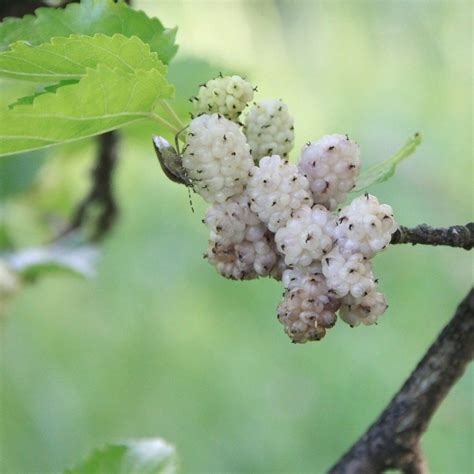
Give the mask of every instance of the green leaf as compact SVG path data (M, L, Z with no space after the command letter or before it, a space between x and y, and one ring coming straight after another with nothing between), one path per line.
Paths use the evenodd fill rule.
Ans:
M11 104L8 105L8 108L13 108L19 105L28 105L32 104L37 97L46 93L54 93L61 87L67 85L71 85L76 84L80 81L76 80L65 80L57 83L46 86L31 95L21 97Z
M95 268L98 255L97 250L90 245L72 246L65 244L54 244L49 246L30 248L2 256L10 267L26 281L33 281L46 274L55 273L65 273L86 278L92 278L95 274Z
M5 199L26 191L33 181L39 169L43 163L46 157L46 150L39 150L14 156L7 156L0 160L0 199Z
M0 77L0 110L7 108L7 107L19 97L21 97L33 94L38 91L39 85L35 83L31 82L23 81L18 81L13 79L3 78ZM1 123L0 126L1 129Z
M115 129L137 120L155 117L153 112L158 101L172 96L173 89L160 72L154 69L147 71L137 70L132 75L100 65L97 69L91 70L76 84L62 86L53 93L46 93L35 98L32 104L18 105L12 109L0 111L0 156L26 151L77 140Z
M112 0L83 0L80 4L73 3L62 9L57 9L44 7L36 10L34 15L28 15L20 19L14 18L8 18L0 24L0 51L8 50L10 44L20 41L25 41L34 46L49 42L52 37L65 36L76 34L92 36L97 33L111 36L118 33L128 37L137 36L144 42L149 44L152 51L158 53L159 58L167 65L177 51L175 41L176 29L165 29L157 18L149 18L144 12L131 9L123 0L116 3Z
M384 182L394 175L397 165L403 160L414 153L417 147L421 142L421 135L417 133L407 141L405 145L389 158L368 168L366 171L361 173L352 192L359 192L374 184Z
M170 474L176 473L176 459L175 450L173 446L158 438L138 440L119 444L110 445L102 449L94 451L86 460L74 468L64 471L64 474Z
M150 47L137 37L128 38L120 34L110 37L99 33L92 37L88 36L75 35L52 38L50 42L35 47L25 42L18 42L12 45L10 51L0 53L0 75L19 79L43 82L54 82L64 80L78 80L86 74L88 68L95 68L100 64L128 73L133 73L136 69L147 70L156 69L163 74L166 74L166 68L158 58L157 54L150 51Z

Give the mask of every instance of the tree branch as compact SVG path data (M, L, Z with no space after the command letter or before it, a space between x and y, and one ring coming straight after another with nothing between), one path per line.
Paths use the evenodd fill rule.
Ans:
M76 208L70 223L66 229L56 238L60 238L67 234L84 226L88 217L90 216L94 217L94 227L92 233L92 240L99 240L110 230L117 216L118 210L113 193L112 181L113 173L118 157L118 132L112 131L103 134L97 137L99 149L98 150L96 164L91 173L92 181L89 192ZM93 213L94 208L98 208L98 214Z
M447 228L433 228L425 224L421 224L414 228L409 228L402 226L392 235L391 244L404 244L408 243L414 245L419 244L436 246L441 245L463 248L470 251L474 246L474 223L469 223L465 226L458 225Z
M443 330L402 387L379 417L367 431L342 457L328 472L332 474L376 474L388 469L399 469L406 474L423 474L427 472L427 467L419 446L421 436L425 431L432 416L451 388L461 376L468 364L474 358L474 288L468 294L458 307L454 316Z
M49 6L42 0L23 0L19 1L7 0L0 0L0 21L7 17L22 17L25 15L34 13L37 8ZM67 4L76 2L79 0L63 0L56 5L57 8L66 6Z

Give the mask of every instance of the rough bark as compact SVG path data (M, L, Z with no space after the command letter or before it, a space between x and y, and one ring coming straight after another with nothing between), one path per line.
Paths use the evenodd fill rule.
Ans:
M391 244L410 244L414 245L419 244L435 246L439 245L463 248L469 250L473 248L474 244L474 223L469 223L465 226L457 225L446 228L433 228L425 224L421 224L414 228L409 228L402 226L392 235Z
M439 335L400 390L375 422L328 472L332 474L375 474L390 469L399 469L406 474L420 474L428 472L427 466L420 449L420 440L438 406L462 374L474 355L474 288L468 294L458 307L455 315Z

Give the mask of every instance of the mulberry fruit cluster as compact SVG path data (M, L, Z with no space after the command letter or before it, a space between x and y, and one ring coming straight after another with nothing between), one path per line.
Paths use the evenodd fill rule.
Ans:
M387 307L384 296L378 289L378 282L373 273L371 259L388 245L397 227L391 206L379 203L375 196L367 194L355 198L346 206L336 210L355 186L360 167L359 146L346 135L327 135L303 146L296 164L289 163L288 158L294 144L294 121L282 100L265 100L251 105L245 117L241 118L256 89L247 81L237 76L215 78L202 86L193 101L199 115L189 123L182 158L182 165L192 186L210 205L203 220L209 231L209 242L204 257L225 278L240 280L270 277L283 281L283 298L277 309L277 317L290 339L296 343L320 340L337 321L337 315L350 326L374 324Z

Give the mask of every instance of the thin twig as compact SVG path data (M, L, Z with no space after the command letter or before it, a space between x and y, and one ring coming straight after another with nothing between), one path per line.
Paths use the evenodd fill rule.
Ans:
M407 474L423 474L427 472L427 466L419 448L420 440L436 410L451 388L462 375L466 367L474 356L474 289L471 289L459 306L454 316L443 330L402 387L379 417L366 432L341 458L328 472L332 474L375 474L390 469L398 469Z
M459 225L452 226L448 228L433 228L425 224L421 224L414 228L409 228L401 226L392 236L391 244L410 244L414 245L419 244L435 246L441 245L462 248L470 251L474 245L474 223L469 223L465 226Z
M61 234L58 238L62 237L67 234L84 226L88 217L92 212L93 208L99 208L98 215L95 219L94 227L91 238L93 240L99 240L110 230L117 216L118 210L117 206L113 193L112 181L113 173L118 157L118 132L113 131L102 134L98 138L98 151L96 164L91 173L92 179L92 183L89 192L77 207L69 225Z

